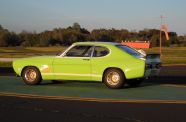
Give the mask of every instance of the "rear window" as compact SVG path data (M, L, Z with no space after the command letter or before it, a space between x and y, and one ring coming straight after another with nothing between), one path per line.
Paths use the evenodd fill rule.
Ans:
M127 46L123 45L116 45L117 47L131 55L135 57L136 57L140 58L141 56L141 54L137 51Z

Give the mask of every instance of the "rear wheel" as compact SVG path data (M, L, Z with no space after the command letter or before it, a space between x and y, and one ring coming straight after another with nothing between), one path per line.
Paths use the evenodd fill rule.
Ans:
M39 71L36 67L27 67L23 70L22 74L22 78L25 83L29 85L35 85L40 83L42 79L41 80L41 75Z
M105 70L107 71L105 72L103 77L103 81L107 87L114 89L118 89L123 87L125 78L124 77L123 71L122 73L120 70L116 69L107 69L109 70Z

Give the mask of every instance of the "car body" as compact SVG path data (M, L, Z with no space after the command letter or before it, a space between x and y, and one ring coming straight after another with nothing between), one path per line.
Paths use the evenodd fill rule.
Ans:
M68 48L64 52L57 56L47 56L33 57L21 59L17 60L13 62L13 68L17 75L22 77L26 84L32 85L40 83L41 80L56 80L54 81L63 80L72 80L89 81L93 81L104 82L108 87L113 88L121 88L125 82L131 85L135 85L140 83L142 78L158 75L160 70L160 60L157 54L154 59L152 55L147 55L147 58L136 50L129 47L125 45L122 45L118 43L104 42L78 42L73 44Z

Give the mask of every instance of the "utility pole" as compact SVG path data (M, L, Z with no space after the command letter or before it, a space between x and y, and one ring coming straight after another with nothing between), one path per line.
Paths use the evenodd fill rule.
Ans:
M159 48L160 56L162 56L162 24L163 16L161 14L160 18L160 22L161 20L160 25L160 41L159 43L160 49Z

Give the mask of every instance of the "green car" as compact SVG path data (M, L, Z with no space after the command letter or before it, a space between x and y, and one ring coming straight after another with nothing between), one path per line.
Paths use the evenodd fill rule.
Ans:
M102 42L79 42L73 44L65 51L57 56L45 56L26 58L17 60L13 62L13 66L14 70L18 76L21 76L24 82L29 85L33 85L38 84L43 80L47 80L58 81L65 80L91 81L96 81L105 83L109 88L121 88L126 83L132 86L136 86L140 84L145 77L156 76L160 73L160 59L158 54L152 55L148 55L146 56L136 50L124 45L118 43Z

